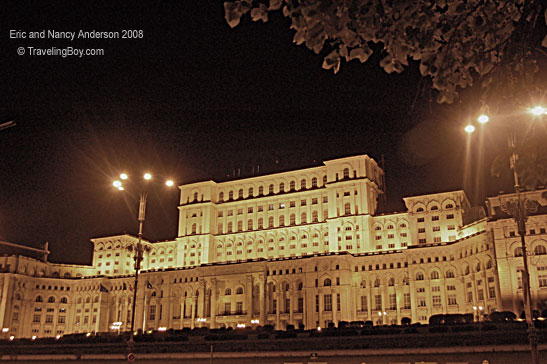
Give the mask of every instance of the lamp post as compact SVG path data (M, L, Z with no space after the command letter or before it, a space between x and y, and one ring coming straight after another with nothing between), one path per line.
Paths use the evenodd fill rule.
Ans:
M142 191L139 195L140 197L139 202L138 223L139 221L138 240L136 246L130 246L128 250L134 250L134 263L135 273L133 295L130 328L130 334L128 342L128 349L129 353L133 353L134 343L134 333L135 315L137 295L139 274L144 256L145 248L142 243L143 227L145 219L147 199L147 193ZM125 172L120 175L120 180L116 180L112 183L114 187L121 191L125 191L124 182L121 181L127 181L129 177ZM153 176L149 173L145 173L143 177L145 181L151 181ZM173 180L167 179L164 184L169 187L175 186Z
M532 364L539 364L538 351L538 339L536 330L533 322L529 270L525 238L526 232L526 223L528 214L536 211L538 206L537 201L532 201L522 197L521 193L521 189L516 163L518 159L518 154L516 150L516 133L511 133L508 138L508 144L511 149L511 155L509 159L510 168L513 172L514 187L516 196L516 200L510 200L503 202L501 206L502 210L512 216L516 223L521 242L523 261L523 265L522 278L526 320L532 360ZM534 116L539 117L547 114L547 109L541 106L537 106L529 110ZM488 116L483 114L476 119L480 124L485 125L489 120ZM475 131L475 127L471 123L464 128L469 135ZM478 313L477 306L473 309Z

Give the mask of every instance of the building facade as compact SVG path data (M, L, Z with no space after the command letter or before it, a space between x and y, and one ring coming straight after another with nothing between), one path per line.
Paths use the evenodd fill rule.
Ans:
M488 217L483 209L471 206L462 190L404 198L407 211L388 214L377 214L378 198L383 192L383 170L367 155L326 161L318 167L218 183L209 181L180 186L178 237L170 241L152 243L147 241L138 290L135 327L141 329L246 326L270 324L279 330L291 325L314 328L344 321L371 321L377 325L400 323L405 316L413 322L426 323L431 315L443 313L473 313L480 307L478 314L506 310L519 313L523 310L520 273L523 263L515 222L503 210L503 201L513 196L503 195L487 199ZM82 266L48 263L20 255L0 256L0 323L5 337L53 336L74 333L110 331L115 321L122 332L130 327L134 277L133 251L138 238L128 235L92 239L94 249L92 266ZM528 219L528 244L533 305L537 309L547 308L547 198L545 190L525 193L525 197L537 201L537 208Z

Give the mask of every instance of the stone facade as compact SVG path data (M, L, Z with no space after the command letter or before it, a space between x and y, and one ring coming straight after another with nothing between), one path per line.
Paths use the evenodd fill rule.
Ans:
M178 236L171 241L153 243L144 241L146 248L138 289L135 328L142 329L270 325L282 329L289 325L303 325L307 328L322 327L342 321L371 321L376 325L400 323L405 316L416 322L426 323L431 315L442 313L469 313L481 305L485 314L495 310L522 311L522 293L518 271L522 266L515 223L499 209L507 194L487 200L488 218L482 208L471 207L463 190L404 198L408 211L388 214L377 214L378 197L383 193L383 171L370 156L356 156L323 162L323 166L219 183L209 181L181 186ZM0 256L0 324L4 336L39 337L73 333L110 331L113 322L121 322L120 330L129 330L134 279L133 247L138 239L128 234L94 239L93 264L89 266L53 264L18 255ZM544 308L547 300L547 198L539 191L526 193L526 197L539 201L539 207L528 220L533 307Z

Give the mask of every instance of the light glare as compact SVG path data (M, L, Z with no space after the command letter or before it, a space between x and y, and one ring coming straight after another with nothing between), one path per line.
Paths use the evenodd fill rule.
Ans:
M475 127L472 125L468 125L465 127L465 131L469 134L473 133L475 131Z
M174 185L174 181L172 180L168 180L164 183L169 187L172 187Z
M150 173L145 173L144 175L144 179L147 180L151 180L152 176Z
M128 179L128 175L126 173L122 173L121 175L120 173L120 177L122 180L126 180Z
M489 119L488 115L485 114L481 114L477 119L478 122L482 124L488 123Z
M113 182L113 186L117 188L123 187L122 186L122 182L118 180L116 180Z
M543 107L538 105L531 109L530 110L531 113L536 116L540 116L546 114L547 114L547 109L546 109Z
M123 191L124 189L125 188L121 186L117 188L119 189L117 190Z

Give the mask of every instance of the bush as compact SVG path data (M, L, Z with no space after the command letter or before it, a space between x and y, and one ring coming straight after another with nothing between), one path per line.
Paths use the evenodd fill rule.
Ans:
M495 312L490 313L489 317L492 322L511 322L515 320L516 316L513 312L509 311L503 311L499 312L495 311Z
M411 318L407 317L403 317L401 320L401 324L405 326L407 326L411 324Z
M448 327L442 326L438 327L440 326L435 327L434 325L434 327L430 327L428 328L428 332L433 333L444 333L448 332Z

